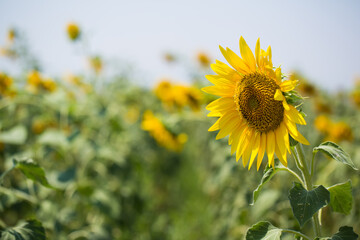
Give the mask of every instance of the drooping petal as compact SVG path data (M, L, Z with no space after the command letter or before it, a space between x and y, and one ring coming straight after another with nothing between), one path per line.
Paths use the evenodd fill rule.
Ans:
M269 163L269 167L270 166L274 158L275 146L275 135L273 131L269 131L267 134L267 141L266 139L267 145L267 154Z
M240 116L239 116L237 111L231 111L233 112L229 112L221 117L220 120L219 124L220 130L216 137L216 140L223 138L233 131L235 127L236 128L242 122Z
M251 129L248 133L249 133L249 136L247 138L248 143L247 146L244 151L242 157L242 162L244 167L246 166L249 160L250 156L252 152L252 151L256 136L255 135L255 131Z
M284 99L284 97L280 89L276 89L275 96L274 94L274 99L278 101L283 101Z
M219 123L220 121L220 117L208 130L208 131L212 132L210 131L215 131L220 129Z
M267 146L266 139L267 135L265 134L261 134L260 137L260 143L258 155L257 160L257 171L258 171L260 166L266 150Z
M284 164L283 162L286 162L286 152L287 148L285 144L285 137L286 137L283 131L282 130L282 126L279 127L273 132L275 132L276 144L276 149L275 147L276 154L279 159L284 161L280 161ZM278 150L277 152L276 150L277 148Z
M310 143L305 139L297 129L296 124L285 117L284 120L284 121L289 132L292 137L297 141L301 143L306 145L310 145Z
M301 114L296 108L291 105L289 105L289 110L285 112L285 116L290 120L293 122L298 123L296 124L306 125L306 122Z
M246 125L245 121L243 121L232 134L230 137L232 138L231 149L231 156L237 149L240 141L241 135L245 134L244 133L244 129L245 129L247 125Z
M248 169L249 171L259 151L260 145L260 134L256 132L255 135L256 135L254 140L252 149L250 161L248 167Z

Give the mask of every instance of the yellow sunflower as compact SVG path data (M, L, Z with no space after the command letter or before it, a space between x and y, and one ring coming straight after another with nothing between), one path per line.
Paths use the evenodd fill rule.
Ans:
M300 133L297 128L296 124L306 125L305 120L295 107L287 103L284 93L288 92L294 89L298 80L289 80L283 81L280 67L274 70L272 61L271 46L265 51L260 48L260 40L257 41L255 51L255 57L243 37L240 37L240 48L241 58L228 48L219 47L225 58L233 68L222 62L217 60L216 63L211 65L216 75L207 75L206 78L215 85L203 88L202 90L207 93L222 97L210 103L206 108L211 111L208 116L215 117L220 117L213 126L208 129L212 131L220 130L215 139L219 139L229 135L229 145L231 145L231 154L236 153L236 160L242 159L244 167L248 164L248 168L250 169L257 155L257 170L260 166L266 151L269 165L274 165L274 155L275 153L283 165L287 166L287 150L290 154L289 135L299 142L308 145L309 143Z

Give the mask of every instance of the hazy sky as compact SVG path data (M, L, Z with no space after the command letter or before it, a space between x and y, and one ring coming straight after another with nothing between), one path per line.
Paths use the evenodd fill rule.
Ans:
M115 1L65 0L59 1L37 0L0 0L0 45L4 45L7 29L12 26L20 28L26 35L32 50L39 57L46 73L54 75L59 75L65 72L81 72L85 67L84 61L79 54L79 48L69 42L65 33L66 24L71 21L77 22L87 34L91 52L100 54L107 58L116 58L133 64L143 77L142 81L149 86L161 77L169 77L179 81L188 80L186 75L180 68L166 66L161 55L167 51L178 53L193 60L195 53L200 50L206 51L214 59L224 60L219 51L218 45L230 47L235 53L239 51L239 37L243 35L250 47L254 49L257 37L261 38L262 48L272 45L273 61L276 66L281 65L285 71L300 70L305 76L331 90L349 88L353 85L355 77L360 75L360 1L317 0L293 1L209 1L164 1L155 0L149 1ZM0 58L0 69L10 71L12 64Z

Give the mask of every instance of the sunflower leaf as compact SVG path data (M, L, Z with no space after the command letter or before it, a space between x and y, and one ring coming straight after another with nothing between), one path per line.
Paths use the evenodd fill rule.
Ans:
M326 188L321 185L318 187L308 192L300 183L294 182L294 185L292 189L290 189L288 198L289 198L292 210L295 217L298 221L301 227L320 209L325 206L330 202L330 192Z
M343 226L341 227L340 227L339 231L332 236L329 240L354 240L358 239L358 235L353 231L353 227Z
M352 161L350 157L341 147L334 143L329 141L328 141L321 144L317 147L313 148L313 152L315 153L319 151L320 151L337 161L347 165L351 167L355 170L359 170L357 168Z
M351 182L349 179L347 182L334 185L328 188L328 189L330 193L330 206L334 212L339 212L347 215L351 213L350 212L352 208L352 202L353 200L352 195L352 191Z
M250 228L248 230L246 234L246 240L280 240L280 237L282 233L282 229L277 228L272 225L271 223L264 221L257 223Z
M40 222L36 220L28 220L28 221L21 223L17 226L0 231L0 240L46 240L45 230Z
M55 188L49 184L45 175L43 168L41 168L38 164L34 163L31 159L27 159L26 161L21 161L13 160L14 164L14 167L20 170L27 178L39 183L44 186L48 188Z
M267 182L271 180L271 179L278 171L283 170L285 169L281 167L278 166L280 165L275 165L275 167L274 168L270 167L267 166L264 171L263 174L263 176L260 183L257 188L253 191L253 202L249 205L254 205L258 198L261 191L263 187Z

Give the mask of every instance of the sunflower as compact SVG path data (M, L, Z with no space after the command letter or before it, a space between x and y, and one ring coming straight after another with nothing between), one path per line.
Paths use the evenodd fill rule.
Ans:
M79 38L81 34L81 32L79 26L75 23L72 22L67 25L67 32L68 36L70 39L70 40L74 41L78 39L79 39Z
M201 90L207 93L222 97L208 104L207 109L211 111L208 116L213 117L220 117L208 131L213 131L220 130L215 139L223 138L229 134L229 145L231 145L231 154L236 153L236 160L242 159L244 167L248 164L248 168L250 169L257 155L257 168L258 170L266 151L269 165L274 165L274 153L278 157L281 163L287 166L287 150L290 154L289 135L299 142L308 145L309 143L300 133L297 128L296 124L300 124L305 125L306 123L303 117L296 108L288 103L284 95L295 88L298 80L287 80L283 81L280 67L274 70L272 61L271 46L265 51L260 48L260 40L257 41L255 51L255 57L243 37L240 37L240 48L241 58L228 48L224 49L220 45L220 49L225 58L233 68L222 62L217 60L216 63L211 65L216 75L207 75L206 78L215 85L206 87Z

